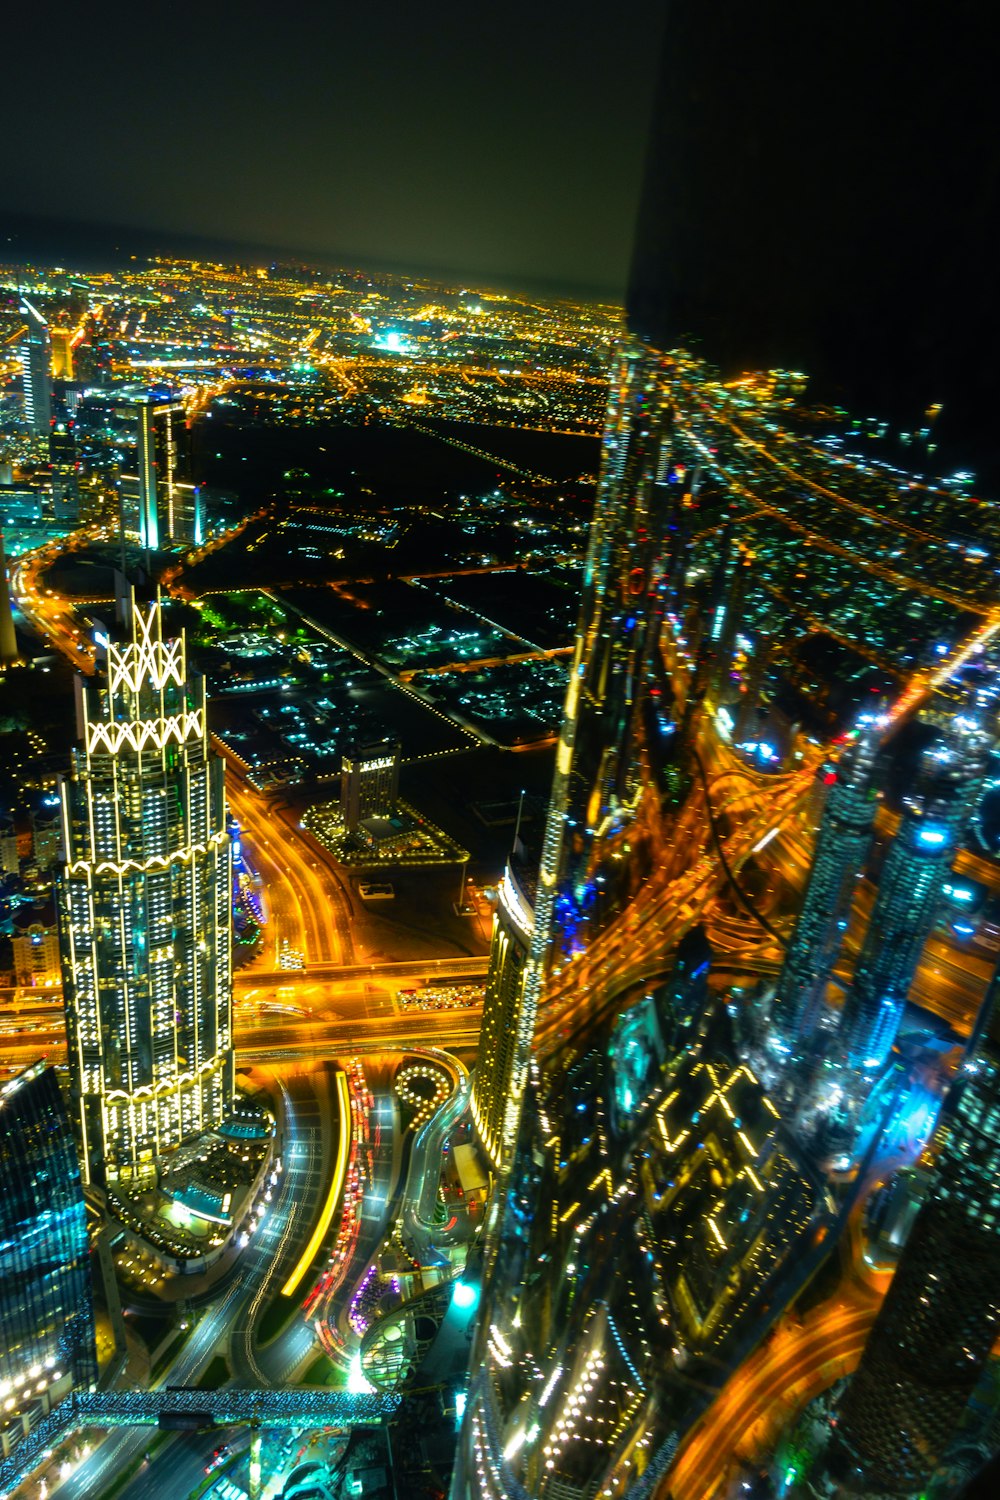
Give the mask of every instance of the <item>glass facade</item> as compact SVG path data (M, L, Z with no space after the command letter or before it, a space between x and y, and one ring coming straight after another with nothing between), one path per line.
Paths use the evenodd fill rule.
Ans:
M215 1128L231 1109L234 1085L232 1030L231 841L226 828L223 764L209 748L203 680L187 671L184 639L164 640L158 604L145 611L133 606L130 641L108 645L106 674L78 686L79 748L61 790L66 860L56 883L71 1082L87 1181L121 1170L140 1171L189 1135Z
M827 772L831 783L819 831L804 902L788 948L772 1010L772 1021L777 1032L792 1046L799 1035L807 1032L821 1005L840 948L855 889L871 843L877 800L873 778L878 740L877 727L870 722L863 725L857 739L845 749L835 772Z
M950 727L948 741L939 749L926 753L915 793L906 799L899 826L879 879L877 898L842 1017L843 1038L851 1065L869 1070L882 1065L892 1046L918 962L942 901L942 886L985 774L989 741L975 722L955 720Z
M942 1128L944 1140L928 1196L917 1216L894 1277L841 1410L838 1433L849 1464L859 1466L866 1489L911 1494L921 1490L938 1467L972 1395L1000 1331L1000 1045L987 1035L970 1055L949 1098ZM997 1020L995 1000L991 1026L995 1033Z
M119 417L134 420L136 435L136 475L123 475L119 481L123 525L128 531L138 535L141 545L152 550L163 546L200 544L203 540L204 524L200 487L192 482L190 435L183 403L145 399L120 409Z
M39 1063L0 1087L0 1355L0 1412L10 1422L54 1387L64 1394L67 1379L76 1387L89 1387L96 1379L96 1357L86 1213L73 1135L54 1071Z
M726 682L738 632L725 621L745 596L747 559L722 539L700 595L690 587L690 533L717 520L718 490L704 483L696 449L678 431L674 413L694 367L627 342L616 362L579 624L540 867L512 1078L524 1081L514 1150L492 1218L455 1495L572 1497L649 1491L711 1383L739 1353L748 1314L759 1312L824 1215L823 1193L789 1148L779 1116L753 1072L736 1059L727 1021L706 1000L708 952L698 915L767 831L788 791L801 795L803 776L784 783L726 839L732 865L712 849L720 831L706 810L706 786L733 775L733 753L717 732L714 684ZM720 626L696 635L699 617Z

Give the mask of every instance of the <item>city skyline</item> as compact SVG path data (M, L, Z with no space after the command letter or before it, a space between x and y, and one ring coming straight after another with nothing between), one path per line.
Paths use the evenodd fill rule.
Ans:
M981 10L963 0L947 24L898 0L830 15L780 0L718 16L693 0L467 14L445 0L434 10L200 17L197 38L146 11L52 33L46 78L76 80L78 135L10 80L18 119L0 301L0 1500L849 1500L972 1500L1000 1463L1000 491L992 390L1000 140ZM242 240L299 244L296 254L239 249Z
M52 384L78 454L38 468L38 437L17 438L8 527L18 551L10 579L19 639L36 667L66 657L100 685L118 648L102 622L125 599L116 568L167 570L156 612L184 624L207 671L206 710L227 761L232 902L233 944L251 963L237 979L234 1043L246 1058L321 1032L339 1050L372 1022L341 1019L338 975L369 948L388 975L404 929L372 941L399 899L402 861L454 863L465 853L413 805L409 776L428 756L406 727L357 715L352 682L375 667L450 736L428 755L484 754L504 719L467 685L508 660L572 686L560 739L530 742L556 774L547 829L523 787L505 803L472 776L478 824L510 830L493 844L492 956L456 961L450 990L426 967L386 1005L385 1038L455 1036L475 1070L467 1094L458 1069L438 1128L467 1100L471 1125L454 1127L456 1224L439 1240L424 1201L372 1252L363 1205L384 1195L386 1165L363 1155L380 1100L352 1062L334 1106L356 1120L339 1182L353 1197L318 1220L286 1276L310 1312L286 1337L310 1337L382 1394L448 1342L453 1297L476 1306L475 1229L485 1223L486 1306L521 1295L518 1245L531 1221L501 1227L499 1198L479 1209L491 1169L522 1181L506 1211L529 1205L552 1125L564 1158L547 1190L559 1231L599 1246L611 1212L619 1247L638 1233L641 1256L625 1277L598 1261L573 1306L551 1308L564 1353L540 1369L554 1426L516 1421L505 1439L537 1493L559 1492L625 1442L607 1475L640 1462L666 1474L708 1387L779 1335L765 1310L821 1267L849 1212L823 1185L832 1163L920 1149L940 1109L948 1071L930 1076L925 1052L973 1025L992 925L985 807L994 620L988 581L955 558L946 530L973 505L966 479L910 491L885 460L849 457L850 417L820 414L844 435L794 440L799 481L837 503L794 510L767 467L792 464L792 412L809 412L807 376L780 370L727 385L702 361L633 344L620 351L595 524L550 530L549 513L494 488L484 509L460 494L426 517L436 541L408 581L403 619L373 635L357 628L401 585L350 582L350 613L328 634L319 586L239 587L271 525L305 557L400 545L400 521L290 470L281 495L198 550L175 526L151 535L181 461L210 521L225 497L195 440L197 426L248 400L275 422L286 404L320 413L327 377L357 403L368 380L385 411L469 398L443 353L485 304L392 309L390 282L347 333L291 312L305 282L268 277L279 326L307 342L285 385L260 341L261 278L175 262L129 275L99 324L84 318L67 342L95 385ZM228 1147L208 1117L208 1173L169 1137L136 1165L148 1192L155 1158L173 1228L134 1264L163 1284L168 1256L201 1253L193 1224L217 1222L212 1255L226 1242L224 1193L209 1183ZM833 579L845 560L867 576L876 602L836 595L823 626L855 667L797 654L794 611L774 611L800 575L809 547L811 577ZM518 564L471 550L441 573L445 518L475 547L496 546L491 510L530 520L539 577L561 578L568 542L579 558L564 586L584 591L580 630ZM553 336L553 376L522 383L514 412L549 409L552 439L592 426L592 386L558 379L564 346ZM339 768L341 797L319 802L277 863L268 852L275 802L309 779L307 755ZM873 943L887 923L900 927L887 1066L847 1034L891 955ZM96 608L49 589L68 534L114 589ZM134 373L171 366L169 351L212 386L191 400L137 400ZM888 565L879 541L902 492L924 544L903 543ZM574 362L607 337L603 312L556 311L554 329L585 328ZM513 1469L481 1446L500 1418L473 1382L468 1430L504 1476ZM419 1122L420 1089L448 1090L430 1058L397 1085ZM488 912L464 871L448 891L457 923ZM93 507L81 535L58 493L68 462L79 463L78 504ZM250 1255L262 1222L254 1189L228 1230ZM576 1329L588 1350L585 1383L558 1400ZM268 378L225 371L238 340L272 363ZM758 987L749 1003L712 975L722 953ZM585 1446L577 1418L585 1396L616 1409ZM150 1206L130 1208L118 1169L110 1209L140 1234ZM225 559L220 581L199 595L180 566L190 568ZM516 1346L497 1317L487 1357L506 1371ZM962 966L971 934L975 965L958 990L939 979L941 959ZM955 847L963 837L975 880L948 886ZM242 311L208 312L215 287L241 288ZM712 1121L707 1156L681 1156L700 1119ZM6 856L37 908L36 876L16 851ZM803 899L798 958L776 961ZM437 596L461 627L417 622ZM495 315L517 341L521 308L499 301ZM89 490L105 454L114 455L116 484ZM239 1009L264 992L275 1029L260 1047L266 1012ZM413 1306L425 1331L412 1345L398 1340ZM427 370L391 384L400 352ZM100 394L116 364L131 375L121 394ZM549 1339L518 1309L518 1339ZM422 1008L445 1011L444 1031L423 1027ZM180 338L207 322L220 346ZM55 319L64 291L39 277ZM484 387L499 404L521 375ZM545 1210L537 1250L555 1255ZM172 425L157 449L153 424L165 410ZM267 1135L253 1110L235 1130ZM511 582L485 610L478 590ZM400 1255L428 1260L405 1281ZM669 1248L682 1230L689 1246L680 1265ZM769 974L780 990L769 1034ZM544 851L537 886L528 850ZM288 1004L290 984L316 998ZM954 914L985 903L971 925ZM32 841L43 849L43 808ZM780 1204L782 1235L767 1228Z
M354 8L312 13L300 30L259 6L236 27L222 13L203 16L188 83L214 99L209 127L178 105L177 83L154 19L111 4L98 31L55 32L51 65L56 72L88 66L115 87L93 90L88 111L86 160L73 167L59 131L43 115L12 172L5 212L109 224L148 233L205 235L210 241L272 247L298 254L392 263L420 272L446 271L620 292L624 282L662 21L661 0L645 0L612 18L593 0L575 7L571 27L562 15L518 3L501 12L473 12L451 0L440 0L433 14L419 16L396 0L379 16ZM593 162L601 162L613 208L598 225L588 211ZM610 143L603 111L617 112L630 141L624 154ZM246 104L251 97L268 101L266 129ZM254 189L232 167L252 154Z

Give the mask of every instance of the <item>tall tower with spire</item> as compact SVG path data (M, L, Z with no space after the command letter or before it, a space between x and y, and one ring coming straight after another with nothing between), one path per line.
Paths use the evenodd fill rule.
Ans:
M143 608L132 603L126 639L108 644L106 672L92 681L77 678L78 747L61 791L65 860L56 883L71 1089L86 1181L142 1176L160 1155L188 1136L217 1127L231 1110L235 1082L232 1032L231 843L226 825L223 764L209 746L203 678L188 669L184 636L164 640L159 602Z

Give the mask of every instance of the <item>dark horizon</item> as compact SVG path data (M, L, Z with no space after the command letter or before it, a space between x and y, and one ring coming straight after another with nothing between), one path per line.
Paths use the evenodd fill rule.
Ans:
M55 87L44 104L33 68L17 68L10 78L9 117L24 123L5 170L5 212L135 228L141 233L191 234L225 244L293 247L304 256L347 263L459 268L470 277L600 288L604 295L623 295L665 0L640 0L611 14L596 0L548 9L515 0L499 10L474 11L454 0L439 0L430 13L390 1L376 8L339 6L294 15L252 0L236 15L210 8L165 28L163 14L110 1L91 24L48 28L45 68ZM7 40L11 55L29 57L38 45L27 16L13 15Z
M528 295L624 307L624 283L617 288L535 277L511 275L498 271L471 271L468 267L409 263L371 256L358 258L291 245L239 241L187 232L85 220L68 220L45 215L1 215L0 220L0 264L52 267L87 272L126 268L131 261L149 261L161 258L186 260L212 259L224 263L255 265L300 265L332 274L363 272L448 285L465 285L474 290L516 291Z

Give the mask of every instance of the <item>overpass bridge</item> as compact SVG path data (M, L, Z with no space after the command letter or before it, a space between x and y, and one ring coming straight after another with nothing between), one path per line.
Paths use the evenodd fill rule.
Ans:
M43 1418L13 1450L0 1461L0 1500L26 1479L40 1459L79 1430L145 1426L192 1432L215 1427L286 1428L374 1426L390 1418L400 1407L400 1396L386 1393L356 1393L307 1388L295 1390L262 1390L227 1388L207 1390L191 1387L169 1387L160 1389L119 1392L77 1392L68 1397Z

